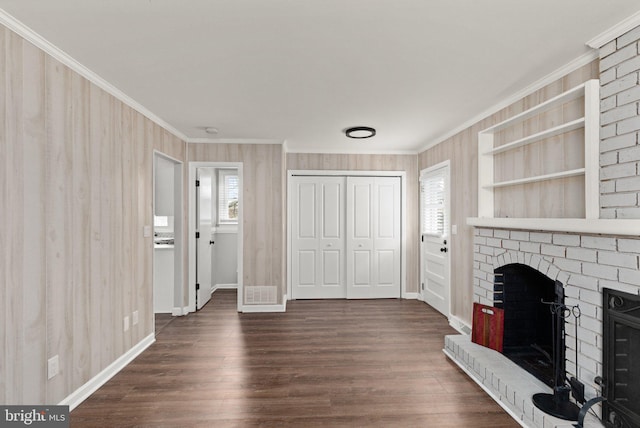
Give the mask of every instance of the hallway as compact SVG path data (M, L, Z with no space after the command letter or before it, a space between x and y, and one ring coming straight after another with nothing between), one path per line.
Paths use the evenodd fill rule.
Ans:
M214 294L211 302L200 312L175 319L163 327L155 344L71 413L72 427L253 427L257 426L326 427L383 426L406 427L515 427L520 426L442 353L444 335L455 333L440 314L421 302L410 300L355 300L293 301L288 303L286 313L237 314L235 290L220 290Z

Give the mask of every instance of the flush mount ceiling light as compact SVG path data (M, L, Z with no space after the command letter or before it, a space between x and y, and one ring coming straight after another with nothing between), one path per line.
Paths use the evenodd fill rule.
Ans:
M218 129L214 127L205 127L204 129L207 134L214 135L218 134Z
M353 127L349 128L344 131L346 136L350 138L359 139L363 139L370 138L376 135L376 129L369 127L360 126L358 127Z

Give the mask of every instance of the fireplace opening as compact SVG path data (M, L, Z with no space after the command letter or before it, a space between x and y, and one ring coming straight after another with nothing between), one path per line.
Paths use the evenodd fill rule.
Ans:
M604 289L603 298L603 364L604 386L603 394L606 398L603 404L603 420L607 427L625 428L640 427L640 370L640 296L608 289Z
M494 306L504 310L503 354L547 385L553 387L555 383L553 361L554 350L553 331L553 315L549 305L542 302L564 304L564 296L562 284L551 279L542 273L528 266L521 264L510 264L495 269L494 296ZM564 335L562 335L562 347L558 351L564 355Z

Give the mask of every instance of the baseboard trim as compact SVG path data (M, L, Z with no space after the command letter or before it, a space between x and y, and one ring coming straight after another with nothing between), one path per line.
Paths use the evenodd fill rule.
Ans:
M467 336L471 334L472 328L469 324L457 317L453 315L450 315L449 319L449 323L451 327L452 327L456 330L461 334L467 335Z
M283 304L269 305L243 305L241 313L258 313L281 312L286 312L287 295L283 295Z
M184 306L186 307L174 307L172 311L172 315L175 316L183 316L188 314L189 312L188 306Z
M236 283L231 283L227 284L217 284L213 287L213 291L217 290L218 289L236 289L238 288L238 284Z
M402 296L403 299L409 299L418 300L419 298L419 293L413 292L404 292Z
M87 382L60 402L59 405L68 405L70 411L74 409L125 367L139 355L155 342L155 335L153 332L139 342L128 351Z

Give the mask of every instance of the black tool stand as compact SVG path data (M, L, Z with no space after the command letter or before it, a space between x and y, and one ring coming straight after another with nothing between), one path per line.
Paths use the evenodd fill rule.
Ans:
M577 421L580 410L578 406L569 400L570 387L566 386L556 386L553 394L542 393L534 394L532 399L535 406L544 412L558 418L571 421Z

